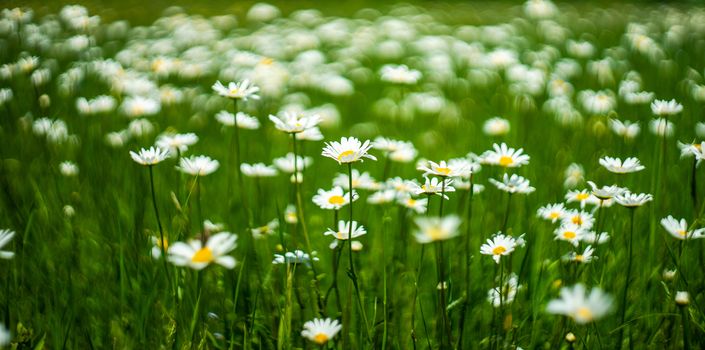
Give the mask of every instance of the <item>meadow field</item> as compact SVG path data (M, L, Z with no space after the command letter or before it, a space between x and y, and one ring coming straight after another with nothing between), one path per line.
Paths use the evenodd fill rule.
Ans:
M184 3L180 7L130 1L108 5L98 0L75 6L61 2L8 3L0 16L0 349L705 349L705 172L700 165L705 156L705 8L696 4L618 3L612 4L570 3L530 0L525 3L387 2Z

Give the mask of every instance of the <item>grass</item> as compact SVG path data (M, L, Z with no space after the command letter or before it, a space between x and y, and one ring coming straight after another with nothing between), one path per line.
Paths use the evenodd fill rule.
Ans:
M11 348L143 348L286 349L318 347L300 335L306 320L330 317L342 322L342 331L320 348L461 348L618 348L623 345L635 348L682 348L702 346L705 318L704 240L680 241L668 234L658 222L667 215L685 219L695 228L702 227L702 168L693 168L693 159L680 159L677 143L703 139L695 127L702 119L702 102L686 87L702 83L705 58L700 39L702 8L693 6L563 5L554 23L566 31L566 38L549 39L550 30L524 15L520 5L503 3L463 5L422 3L419 7L384 4L379 12L408 23L415 31L387 31L374 11L357 13L358 22L346 22L358 38L370 27L379 34L367 38L375 43L400 41L405 51L399 58L385 58L372 48L360 53L339 51L347 46L325 41L316 48L330 61L351 66L333 71L353 82L354 92L340 97L319 85L290 82L285 90L234 106L259 118L260 129L235 131L216 122L214 113L233 109L233 102L214 94L209 87L233 66L224 47L275 55L275 64L297 77L304 69L289 63L303 50L280 39L294 31L313 32L296 21L277 20L267 24L246 22L243 15L251 3L183 5L188 12L205 16L235 12L241 26L223 29L210 42L170 43L177 50L167 56L185 58L191 46L204 47L209 70L196 79L157 75L138 59L124 65L162 86L168 84L185 93L182 102L163 104L160 112L147 118L155 129L113 148L105 143L105 134L127 128L130 121L118 109L98 116L81 116L75 105L76 98L110 94L121 104L127 97L89 67L92 60L114 57L127 46L138 56L171 35L170 24L188 17L160 17L161 7L137 14L134 9L96 1L85 5L104 20L89 33L100 53L34 46L27 32L2 31L0 62L12 64L25 55L39 56L39 67L51 70L51 80L35 87L28 73L16 72L1 84L15 95L0 108L0 226L17 232L4 250L15 252L14 258L0 261L0 322L12 332ZM471 178L486 190L473 194L459 188L442 203L439 196L429 196L428 214L464 218L457 237L431 247L415 242L415 213L397 204L371 205L366 201L373 192L359 189L360 199L336 213L316 207L310 200L319 188L330 189L333 177L350 169L322 156L323 141L299 141L294 148L291 137L275 129L267 116L298 100L306 109L331 103L341 116L339 122L321 126L325 142L351 136L366 140L380 135L413 142L421 157L435 161L482 153L501 141L531 156L529 164L512 170L486 165ZM561 262L566 253L585 250L552 238L555 225L536 216L537 209L546 204L565 201L564 169L575 161L586 169L577 189L589 188L584 180L627 187L633 192L654 194L654 201L634 210L615 205L594 212L599 227L611 235L610 242L595 247L598 259L586 265ZM590 41L596 48L593 58L573 58L583 71L568 80L576 92L570 102L582 115L580 124L564 125L542 107L549 97L543 85L537 94L518 92L505 70L478 68L476 60L498 46L515 51L522 63L555 73L558 59L570 57L565 44L568 38ZM204 218L220 224L240 237L233 255L239 263L232 271L216 264L199 271L153 259L151 238L164 234L170 243L200 237ZM630 105L621 100L610 113L589 113L576 98L579 91L608 89L618 95L619 83L637 71L642 90L654 92L657 99L676 99L684 110L674 118L674 137L662 138L647 130L653 115L648 105ZM154 145L155 137L165 130L196 133L200 140L181 156L208 155L221 163L212 175L195 178L177 172L175 157L147 169L131 160L127 152ZM601 289L613 297L612 312L586 325L545 311L547 304L558 297L560 288L578 283ZM271 162L290 151L313 158L299 186L291 185L290 174L258 179L239 175L239 163ZM377 159L353 164L354 169L382 180L387 176L423 180L414 163L386 163L383 152L372 150ZM322 234L329 228L337 229L336 219L360 222L368 230L357 253L348 242L339 250L328 249L332 238ZM516 237L525 232L526 243L497 264L479 249L498 230ZM423 72L421 83L404 89L380 81L378 72L385 63L404 63ZM642 22L662 53L654 60L630 47L624 34L631 22ZM63 120L78 142L53 142L33 131L33 122L43 116ZM494 309L486 294L513 271L521 285L513 302ZM637 173L616 175L597 164L602 156L637 157L647 169ZM506 194L488 182L506 173L522 175L537 189L532 194ZM273 255L297 249L318 253L312 268L304 264L272 265ZM641 133L632 141L616 135L608 128L608 118L641 122ZM437 42L409 43L424 36L437 36L447 42L483 45L480 57L462 48L428 48ZM322 8L326 21L350 17L371 2ZM491 136L482 132L484 121L498 114L512 125L507 135ZM590 69L590 61L610 57L612 78L600 80ZM60 75L78 66L86 78L67 92ZM419 92L434 92L443 107L431 109L436 100L426 100L428 111L411 105ZM37 4L34 22L48 21L62 6ZM142 26L128 33L110 32L107 24L121 18ZM274 220L280 221L277 229L262 239L254 239L248 231ZM492 29L482 25L501 25L514 31L505 40L491 41ZM79 167L78 176L62 176L59 164L69 159ZM431 52L445 55L453 61L447 72L439 61L428 64ZM61 26L49 42L61 43L76 32ZM680 308L674 301L676 291L689 291L691 304ZM286 205L298 206L298 225L285 221ZM664 269L677 269L675 280L663 278ZM281 3L285 15L292 14L295 5ZM441 292L436 288L442 275L449 287ZM247 66L234 73L240 79L251 72ZM574 344L564 341L567 331L577 336ZM40 105L40 95L48 95L51 105ZM330 68L314 63L312 73ZM457 26L475 25L463 32Z

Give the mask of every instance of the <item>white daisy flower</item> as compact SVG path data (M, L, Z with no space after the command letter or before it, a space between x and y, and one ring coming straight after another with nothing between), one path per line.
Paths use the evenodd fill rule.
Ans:
M295 205L291 204L289 204L285 209L284 216L285 222L289 224L296 224L298 221L298 219Z
M161 105L159 100L151 98L139 96L129 96L125 98L120 107L122 113L131 118L136 118L144 116L150 116L159 113L161 109Z
M468 164L457 162L453 164L447 163L444 161L440 161L440 163L436 163L432 161L428 161L426 165L421 166L416 169L424 172L424 176L432 175L436 176L445 177L462 177L469 176L470 169L468 168Z
M300 133L298 133L297 138L298 140L311 141L319 141L324 139L323 135L318 127L312 127L305 130Z
M191 240L187 243L177 242L170 246L168 252L170 262L178 266L187 266L194 269L199 270L203 269L212 263L216 263L229 269L234 268L236 261L232 256L226 255L236 248L237 235L227 232L221 232L210 237L203 247L201 240Z
M239 112L235 115L227 111L224 110L219 112L215 115L216 120L220 123L224 125L229 127L234 126L237 122L237 126L242 129L254 130L259 128L260 126L259 120L255 117L253 117L243 112Z
M283 113L281 117L270 115L269 118L274 124L277 129L287 133L301 133L308 129L315 127L319 123L320 119L318 115L313 115L307 116L300 113L292 112L287 111Z
M586 230L582 228L578 225L571 223L564 223L558 228L554 232L555 239L565 241L572 244L573 246L577 247L585 234Z
M345 164L364 160L361 158L368 158L376 161L375 157L367 153L371 147L370 141L368 140L363 143L356 138L352 137L347 138L343 137L340 142L334 141L330 142L326 142L326 146L323 150L322 155L335 160L340 164Z
M651 109L653 114L659 117L663 117L672 116L682 112L683 106L674 99L669 101L663 100L656 100L651 103Z
M702 160L705 160L705 142L703 142L699 144L694 144L690 146L689 151L694 155L697 162L696 165L699 165Z
M258 163L252 164L242 163L240 167L242 173L246 176L255 178L262 177L272 177L277 175L277 171L275 167L270 165L266 165L262 163Z
M162 149L158 147L151 147L147 149L142 148L138 153L131 151L129 153L133 160L138 163L144 165L150 166L155 165L166 159L168 157L169 153L168 149Z
M497 180L493 179L488 180L499 189L512 194L516 193L527 194L534 192L535 188L530 186L530 182L523 177L516 174L512 174L511 177L505 173L501 182Z
M421 73L417 70L411 69L405 65L384 65L380 70L381 80L387 82L396 84L400 84L411 85L416 84L421 77Z
M294 173L295 166L299 172L311 165L313 161L311 157L307 157L297 156L296 161L294 158L294 153L290 152L283 157L275 158L272 163L281 171L287 173Z
M251 229L252 234L255 239L259 239L264 238L270 235L275 233L275 232L279 227L279 220L275 218L263 226L257 227Z
M216 171L219 166L219 162L210 158L210 157L201 155L203 156L193 156L186 158L181 158L180 163L177 169L184 173L195 176L205 176L210 174Z
M367 199L368 203L377 205L381 204L385 204L393 202L397 196L397 192L392 189L387 189L372 193Z
M13 238L15 234L15 232L11 230L5 229L0 229L0 249L1 249L9 243ZM10 259L14 257L14 252L0 250L0 258L5 259Z
M178 152L185 153L188 149L188 147L194 145L198 140L198 136L193 133L179 134L161 134L157 139L155 143L158 148L169 150L170 155L174 155Z
M651 120L649 126L652 133L660 137L671 137L674 133L674 124L670 121L665 118L656 118Z
M567 192L565 198L567 203L578 202L582 210L587 204L594 205L598 205L600 201L597 197L592 194L587 190L571 190Z
M349 203L349 193L345 193L341 187L337 186L330 190L331 191L326 191L322 189L318 189L318 194L313 196L313 202L317 205L322 209L340 210L341 208ZM357 193L353 190L353 201L358 199Z
M223 85L220 81L217 81L212 87L213 90L221 96L233 99L240 99L246 102L249 97L256 100L260 98L257 94L259 91L259 87L252 85L249 80L245 80L240 82L229 82L227 87Z
M483 131L486 135L493 136L499 136L506 135L510 130L510 124L508 120L503 118L498 117L494 117L485 121L483 125Z
M337 240L346 240L350 239L350 222L348 221L340 220L338 223L338 231L329 228L323 235L330 235L334 236ZM358 225L357 221L352 221L352 237L353 239L361 236L367 233L366 229L362 225Z
M456 237L459 233L458 229L461 223L460 218L454 215L450 215L441 218L435 217L417 217L414 221L419 228L414 234L417 241L422 244L445 240Z
M632 208L644 205L648 202L652 201L653 197L651 194L645 194L643 193L637 194L629 192L625 192L613 198L617 203L623 206Z
M565 180L564 181L564 188L571 188L575 187L579 184L584 180L584 171L583 167L579 164L575 163L571 163L566 169L564 173Z
M435 194L442 197L447 200L450 198L446 195L441 193L442 191L447 193L450 192L455 192L455 189L452 185L454 179L445 179L431 178L425 177L425 182L422 186L414 182L410 182L411 185L416 187L411 190L415 195L426 194Z
M282 255L278 254L274 254L274 259L271 264L303 264L307 266L311 266L311 261L319 261L319 258L315 256L312 257L308 254L301 250L296 250L292 252L287 252Z
M586 324L605 316L610 310L612 303L612 298L597 287L593 288L589 295L586 294L585 286L577 283L574 287L563 287L560 292L560 299L555 299L550 301L547 306L547 312L554 314L558 314L567 316L573 319L577 324Z
M428 200L427 198L415 199L408 195L401 197L397 199L397 203L405 207L414 211L418 214L425 213L427 208Z
M594 231L587 231L589 232L584 232L581 236L580 240L585 243L592 244L603 244L609 241L610 237L608 233L607 232L603 232L599 234L598 234Z
M168 251L169 245L169 243L166 236L162 242L158 237L154 236L151 236L150 238L152 245L151 254L154 259L159 259L162 255L162 246L163 244L164 251Z
M538 209L537 214L540 217L546 220L551 220L552 223L555 223L562 218L566 214L566 209L563 203L557 203L553 204L549 204L542 207Z
M608 124L611 130L617 135L626 139L634 139L640 132L640 127L638 122L621 121L616 119L609 119Z
M592 254L594 254L594 249L589 244L582 253L572 252L563 256L561 260L568 262L574 262L584 264L590 263L594 259L598 258Z
M514 300L518 291L519 287L518 282L518 277L515 273L511 273L501 287L492 288L488 291L487 300L496 308L505 305L511 304ZM500 294L500 288L502 292L500 296Z
M690 302L690 297L688 292L686 291L677 291L675 295L675 301L677 305L682 306L687 306Z
M491 255L495 262L499 264L501 257L510 255L514 251L517 244L516 239L511 236L502 234L501 232L497 232L491 239L487 239L486 243L482 245L480 250L481 254L486 255Z
M311 321L307 321L304 325L304 329L301 333L302 336L320 345L327 343L330 340L340 331L342 327L337 320L332 320L328 318L322 319L315 318Z
M586 182L591 186L592 190L592 194L599 199L604 201L613 198L627 190L616 185L599 187L592 181Z
M529 163L530 157L523 153L523 149L516 150L507 146L505 143L499 145L495 143L492 150L484 152L480 157L483 163L492 165L496 165L507 168L515 168Z
M620 158L615 158L607 156L600 158L599 163L601 165L609 171L613 173L623 174L641 171L645 168L640 162L637 158L633 157L626 158L623 162Z
M79 171L79 169L77 165L73 162L69 161L65 161L59 164L59 168L60 172L63 176L70 177L78 175Z
M574 210L567 210L564 214L562 218L562 224L570 224L568 223L574 224L580 227L585 230L589 230L593 226L594 222L594 217L589 213L584 211Z
M578 99L582 104L585 111L594 115L604 115L616 108L617 102L613 92L608 90L597 91L597 92L590 90L583 90L578 95Z
M677 220L673 216L669 215L669 216L661 220L661 224L667 232L677 239L681 240L685 240L701 238L705 238L705 228L701 228L696 230L688 230L688 226L685 219Z

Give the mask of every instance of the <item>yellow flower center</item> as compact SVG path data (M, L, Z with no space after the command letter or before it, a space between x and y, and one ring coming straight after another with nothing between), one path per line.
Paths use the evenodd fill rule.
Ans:
M329 198L328 203L334 205L343 205L345 201L344 197L343 196L335 195Z
M501 156L499 160L499 165L505 167L506 167L513 164L514 162L513 158L509 156Z
M357 188L358 187L360 183L359 180L355 179L353 179L352 182L352 186L353 188Z
M496 246L492 251L493 255L500 255L506 251L506 248L503 246Z
M593 316L593 313L588 308L583 306L584 307L579 307L576 312L576 315L582 319L587 320L592 320Z
M270 58L266 57L268 58L263 58L260 62L260 64L265 65L270 65L274 63L274 59Z
M411 198L409 198L406 203L409 206L414 206L416 204L416 200Z
M560 213L556 212L552 212L549 214L549 218L554 219L556 219L560 217Z
M589 194L585 193L578 193L576 196L577 199L581 201L585 200L589 198Z
M445 236L443 231L438 227L433 227L428 229L426 233L428 237L432 239L433 240L439 240L443 238Z
M576 237L576 233L572 231L565 231L563 235L565 239L574 239Z
M259 230L261 234L266 234L270 232L269 227L265 225L266 226L259 227L258 230Z
M575 256L575 261L580 262L582 262L584 259L583 255L579 254Z
M234 95L239 93L239 89L238 88L234 88L229 90L229 94Z
M347 235L347 232L342 232L338 231L336 235L337 239L344 240L342 239L346 239Z
M191 260L195 263L209 263L213 261L214 257L210 248L206 247L204 247L197 251L193 256Z
M687 233L685 230L678 230L676 231L680 236L685 237Z
M168 240L165 238L162 240L158 240L156 243L157 247L167 249L169 246Z
M580 216L575 216L572 218L572 222L577 225L582 225L583 223L582 217Z
M436 172L442 175L447 176L451 171L451 169L447 167L438 167L434 170L436 170Z
M313 337L313 341L317 343L318 344L322 344L326 343L329 339L328 335L323 333L318 333Z
M346 150L348 151L341 152L338 157L338 161L342 161L343 158L348 157L354 154L354 151L350 150Z

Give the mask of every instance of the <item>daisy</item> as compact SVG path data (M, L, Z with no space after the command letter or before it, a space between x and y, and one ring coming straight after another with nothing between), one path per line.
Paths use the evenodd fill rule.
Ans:
M249 97L256 100L260 98L257 94L260 89L250 83L250 81L246 79L246 80L239 82L230 82L227 87L223 85L220 81L217 81L212 87L213 90L221 96L233 99L241 99L246 102Z
M699 144L694 144L689 147L689 151L694 155L697 161L696 165L699 165L701 161L705 159L705 142L703 142Z
M154 259L159 259L162 255L162 245L163 247L164 251L167 251L169 247L169 243L167 239L165 237L163 241L160 241L159 237L154 236L151 236L150 239L153 245L151 250L151 254Z
M333 235L336 239L341 240L347 240L351 238L349 237L356 238L366 234L367 232L362 225L358 225L357 221L352 221L352 236L350 236L350 223L343 220L338 221L338 231L329 228L323 235Z
M120 107L122 113L131 118L137 118L143 116L150 116L159 113L161 109L160 101L155 99L139 96L130 96L125 98Z
M312 127L305 130L300 133L298 133L297 138L298 140L313 141L319 141L324 139L323 135L318 127Z
M644 205L646 203L652 201L653 198L651 194L646 194L642 193L638 194L627 192L625 192L615 197L614 197L616 202L621 205L625 207L633 208Z
M424 176L432 175L436 176L445 177L456 177L465 176L471 171L466 166L466 164L456 162L454 165L448 164L444 161L440 161L440 163L436 163L432 161L428 161L426 165L421 166L416 169L424 172Z
M293 252L287 252L282 255L278 254L274 254L274 259L271 264L303 264L307 266L311 266L311 261L319 261L319 258L314 256L313 258L308 254L301 250L296 250Z
M566 211L565 207L563 203L556 203L554 204L549 204L538 209L537 214L540 217L546 220L551 220L552 223L555 223L565 215Z
M334 141L330 142L326 142L326 146L323 150L322 155L334 159L340 164L346 164L358 161L363 161L363 158L368 158L376 161L375 157L367 153L372 146L368 140L362 143L356 138L352 137L347 138L343 137L340 142Z
M403 163L407 163L413 160L417 156L417 151L411 142L401 141L391 139L379 136L372 143L372 147L381 151L385 152L388 158L393 161Z
M571 223L576 225L585 230L589 230L593 226L594 222L594 217L589 213L584 211L572 210L567 210L562 218L562 224L566 224Z
M662 117L672 116L682 112L683 106L679 103L677 103L675 99L669 101L661 100L656 100L651 103L651 109L653 114L657 116Z
M264 177L272 177L277 175L277 171L275 167L270 165L266 165L262 163L251 164L243 163L240 167L242 173L246 176L255 178Z
M609 90L596 91L588 90L583 90L578 95L578 99L581 103L586 111L594 115L603 115L613 110L616 106L617 102L613 93Z
M560 240L565 241L572 244L576 248L584 235L586 231L578 225L571 223L566 223L557 228L554 232L555 240Z
M304 329L301 333L302 336L320 345L327 343L331 339L339 332L342 327L337 320L332 320L328 318L322 319L315 318L311 321L307 321L304 325Z
M591 246L587 246L585 250L580 254L576 252L572 252L563 256L562 259L567 262L573 262L585 264L590 263L593 259L597 259L597 257L593 256L594 250Z
M692 157L696 157L699 152L700 154L701 147L701 143L685 143L678 141L677 140L677 145L681 153L680 156L682 158Z
M360 241L354 240L352 241L351 242L351 247L350 247L353 252L357 252L361 251L364 247L362 243ZM338 239L334 239L329 245L329 249L334 250L338 247L340 241Z
M573 319L577 324L585 324L601 318L609 312L612 304L612 298L597 287L593 288L589 295L586 295L586 290L584 285L577 283L574 287L563 287L560 292L560 299L555 299L549 302L546 311L552 314L558 314L567 316Z
M445 194L442 194L442 192L455 192L455 188L451 186L453 182L453 179L444 179L440 180L436 178L429 179L428 177L424 177L426 182L422 185L419 185L414 182L411 182L412 186L416 186L411 191L416 195L425 194L429 195L434 194L441 196L448 201L449 197Z
M505 173L501 182L494 179L489 179L489 181L499 189L512 194L515 193L529 194L535 191L535 188L530 186L530 181L516 174L511 175L511 177Z
M615 119L610 119L608 123L611 130L617 135L626 139L634 139L640 132L640 127L637 121L633 123L626 121L623 122Z
M396 191L392 189L387 189L372 193L367 199L367 202L371 204L385 204L393 202L397 195Z
M613 173L622 174L637 172L643 170L645 167L641 165L639 160L635 157L631 157L627 158L623 161L619 158L607 157L600 158L599 163L601 165L609 171Z
M487 242L481 246L480 252L484 255L491 255L497 264L499 264L501 256L507 256L511 254L514 250L517 244L516 239L511 236L505 235L498 231L491 239L487 239Z
M59 167L60 172L63 176L70 177L75 176L79 173L79 169L77 165L74 163L70 161L65 161L61 163L60 162Z
M703 238L705 237L705 228L701 228L693 231L693 230L688 231L688 226L686 220L682 219L679 221L672 216L669 216L661 220L661 224L667 232L676 238L681 240Z
M474 154L470 153L467 157L463 158L453 158L448 161L448 166L451 168L462 169L466 170L461 173L458 177L462 178L469 179L471 175L480 172L482 168L481 164L477 161L475 159L476 156Z
M296 159L294 159L294 153L290 152L283 157L275 158L272 163L281 171L287 173L294 173L294 169L296 166L298 171L301 171L311 165L313 161L311 157L296 156Z
M380 70L381 80L387 82L398 84L411 85L416 84L421 77L421 73L417 70L411 69L405 65L384 65Z
M150 166L155 165L166 159L170 152L166 149L162 149L158 147L151 147L148 149L143 148L137 153L130 151L130 155L134 161L140 164Z
M496 165L507 168L515 168L529 163L530 157L527 155L523 154L523 149L516 150L507 146L505 143L499 145L495 143L492 150L484 152L480 157L485 164Z
M593 195L586 190L571 190L566 194L565 198L568 203L579 202L582 210L587 204L595 205L599 204L599 198Z
M394 177L396 178L391 178L386 181L386 186L392 189L398 193L396 194L402 195L409 194L413 194L417 188L421 187L416 180L407 180L400 177Z
M417 242L424 244L432 242L445 240L456 237L459 233L458 228L460 226L461 222L460 218L454 215L450 215L442 218L436 217L417 217L414 221L419 228L420 229L414 233Z
M285 209L284 216L285 222L289 224L296 224L298 221L298 219L295 205L291 204L289 204Z
M575 187L579 184L584 180L584 171L583 167L579 164L575 163L571 163L566 169L564 173L565 180L564 181L564 188L571 188Z
M187 174L195 176L205 176L210 174L216 171L219 166L219 162L216 160L214 160L207 156L192 156L188 158L181 158L180 163L177 169Z
M376 182L371 176L369 172L365 172L361 173L356 169L352 169L352 185L353 189L374 190L380 189L381 185ZM349 179L348 174L337 174L333 180L333 185L342 187L344 189L349 190Z
M260 239L268 236L274 233L279 227L279 220L275 218L266 224L262 226L251 229L252 234L255 239Z
M503 118L498 117L494 117L485 121L483 125L483 131L486 135L493 136L499 136L506 135L510 130L510 124L508 120Z
M215 223L210 220L205 219L203 223L204 230L208 232L215 232L215 233L223 231L225 226L223 223Z
M330 190L331 191L326 191L322 189L318 189L318 194L313 196L313 202L317 205L322 209L327 209L340 210L341 208L349 203L350 193L345 193L341 187L337 186ZM353 190L353 201L358 199L357 193Z
M231 113L223 110L217 113L215 117L217 121L225 126L234 126L237 122L237 127L244 129L252 130L259 129L260 124L258 119L247 114L243 112L239 112L234 115Z
M185 134L161 134L157 139L155 143L158 148L169 150L170 154L177 154L178 151L182 153L187 151L189 146L193 145L198 141L198 137L193 133L187 133Z
M512 273L505 281L502 287L493 288L488 291L487 300L495 307L499 307L503 305L507 305L512 303L516 296L519 287L518 284L518 278L516 274ZM500 289L501 288L502 293L500 296Z
M320 119L318 115L313 115L307 116L300 113L286 111L281 117L270 115L269 118L274 124L277 129L287 133L294 134L301 133L308 129L315 127L319 123Z
M424 213L426 210L428 202L428 198L416 199L412 198L411 196L407 195L408 196L403 196L397 200L397 203L405 207L414 211L419 214Z
M687 306L690 302L690 297L688 292L686 291L677 291L675 295L675 301L677 305L682 306Z
M589 232L584 232L581 234L580 241L585 243L592 244L602 244L607 242L610 238L609 234L607 232L603 232L599 234L598 234L594 231L587 231Z
M15 232L11 230L5 229L0 229L0 249L4 247L6 245L11 241L15 234ZM5 259L10 259L14 257L14 252L0 250L0 258Z
M651 120L649 124L650 131L654 134L661 137L671 137L674 132L674 124L670 121L665 118L656 118Z
M187 266L197 270L203 269L212 263L216 263L229 269L232 269L236 263L235 259L227 254L234 250L236 246L237 235L226 232L221 232L210 237L204 247L200 240L191 240L187 243L177 242L170 246L168 252L170 262L178 266Z
M592 190L592 195L603 201L610 199L626 191L627 190L616 185L599 187L591 181L586 182L591 186Z

